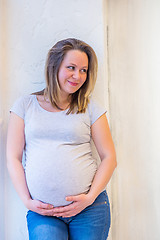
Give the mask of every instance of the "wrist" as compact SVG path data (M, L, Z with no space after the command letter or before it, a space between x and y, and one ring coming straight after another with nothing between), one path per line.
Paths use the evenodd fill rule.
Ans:
M29 209L30 209L30 204L32 200L31 198L27 198L23 200L23 202L26 208Z
M90 205L94 202L97 196L96 196L91 192L89 191L87 194Z

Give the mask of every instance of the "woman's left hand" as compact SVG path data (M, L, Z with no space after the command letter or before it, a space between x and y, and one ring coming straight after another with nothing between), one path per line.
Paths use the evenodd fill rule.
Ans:
M81 195L71 196L66 197L66 201L73 201L72 203L66 206L62 207L57 207L53 208L53 216L60 217L71 217L77 215L79 213L88 206L92 204L93 202L89 196L88 194L79 194Z

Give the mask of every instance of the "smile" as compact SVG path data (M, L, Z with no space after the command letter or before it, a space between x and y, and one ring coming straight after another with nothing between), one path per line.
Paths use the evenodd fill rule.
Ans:
M70 82L68 79L68 83L73 86L77 86L78 84L79 83Z

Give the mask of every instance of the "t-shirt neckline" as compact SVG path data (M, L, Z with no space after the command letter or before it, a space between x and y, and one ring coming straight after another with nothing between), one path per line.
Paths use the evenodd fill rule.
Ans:
M34 95L34 97L36 104L41 111L53 114L62 113L66 112L68 109L59 111L54 111L56 112L49 111L43 108L40 104L37 98L37 95Z

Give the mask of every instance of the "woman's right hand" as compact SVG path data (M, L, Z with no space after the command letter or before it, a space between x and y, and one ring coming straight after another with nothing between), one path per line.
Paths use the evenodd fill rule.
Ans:
M38 200L28 199L30 200L27 200L26 204L25 204L28 209L41 215L52 216L53 216L53 207L54 209L53 205L44 203Z

